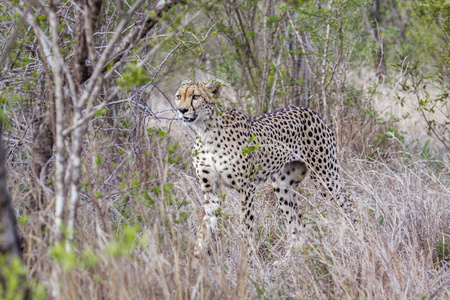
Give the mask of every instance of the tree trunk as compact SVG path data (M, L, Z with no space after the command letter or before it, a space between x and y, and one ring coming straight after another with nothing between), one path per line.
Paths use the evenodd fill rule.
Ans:
M93 69L92 67L93 63L91 60L96 58L90 57L89 48L94 46L90 42L92 33L95 31L95 27L101 10L102 0L79 0L78 3L82 9L82 11L78 11L76 21L76 35L77 41L74 52L75 54L74 66L76 82L77 87L78 87L91 77Z
M35 119L36 127L36 135L32 147L31 163L32 167L32 171L35 178L37 190L39 191L39 194L35 196L37 197L36 206L40 208L46 204L44 195L42 194L42 190L41 185L45 185L45 174L41 174L42 169L53 154L53 146L54 142L52 128L52 119L49 112L45 115L41 117Z
M7 186L7 173L5 164L6 160L6 151L3 145L1 129L0 130L0 253L2 260L5 259L6 265L10 264L12 259L17 258L21 259L20 241L18 232L16 226L16 219L14 211L11 205L11 200ZM16 297L24 299L30 299L29 291L26 285L26 278L19 275L19 280L21 280L18 287L15 287L15 293ZM6 292L8 292L8 283L10 278L6 278L0 271L0 284L4 293L0 297L0 298L4 298ZM22 297L18 297L17 293L21 293Z
M380 30L378 25L379 23L379 0L375 0L372 5L371 15L372 21L372 27L374 34L375 40L378 45L378 48L375 53L373 59L373 63L376 77L380 83L384 82L384 81L387 76L387 69L385 60L384 55L384 49L382 39L380 39L379 30Z

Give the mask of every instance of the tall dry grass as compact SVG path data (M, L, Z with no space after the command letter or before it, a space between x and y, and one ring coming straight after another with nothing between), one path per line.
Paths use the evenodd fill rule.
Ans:
M159 124L167 133L158 129L145 130L140 117L131 114L119 123L98 119L91 123L84 149L82 183L82 202L79 209L75 244L55 244L51 239L55 205L51 200L51 181L40 182L50 196L39 210L32 201L38 194L36 182L31 176L26 144L13 146L9 156L10 184L24 242L24 259L29 270L29 276L45 287L49 298L74 299L286 299L332 298L405 299L450 299L450 258L449 250L450 218L448 156L412 154L405 151L367 158L344 152L341 156L345 185L357 204L356 222L352 223L330 204L329 200L317 199L309 193L309 181L305 180L299 191L299 198L307 213L307 229L301 233L303 243L295 243L286 232L270 185L264 185L258 190L257 229L254 240L255 251L248 260L242 255L239 233L239 194L229 189L219 219L219 232L215 242L210 245L209 255L197 263L193 256L195 232L201 218L202 194L190 163L189 145L193 140L190 132L178 124ZM52 170L52 161L47 167Z

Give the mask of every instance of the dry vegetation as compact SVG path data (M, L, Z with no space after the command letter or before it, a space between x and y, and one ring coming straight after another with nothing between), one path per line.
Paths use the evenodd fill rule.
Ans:
M247 1L216 2L216 10L200 1L190 4L168 1L178 9L167 10L168 18L158 15L150 29L129 42L128 48L100 65L111 37L106 32L120 32L122 43L112 44L117 51L137 28L153 8L155 3L125 9L114 1L104 1L95 34L86 38L95 36L95 45L83 52L100 71L95 78L80 82L73 62L79 41L64 23L79 21L83 15L71 1L52 7L38 1L28 1L17 10L23 15L34 14L39 23L18 17L9 23L11 4L2 6L2 26L13 32L2 40L3 49L20 49L6 57L0 56L4 135L7 152L8 184L21 235L24 267L35 298L68 299L450 299L450 173L448 141L448 93L435 109L441 112L432 131L421 115L414 115L417 104L398 113L399 102L416 103L426 94L440 95L435 89L407 90L406 69L397 70L388 63L389 78L379 86L379 74L365 65L369 51L353 53L369 27L367 3L363 1L354 7L345 2L319 16L300 10L283 11L284 1ZM204 259L196 261L193 256L197 226L201 223L203 197L192 166L190 150L196 137L180 120L171 103L173 94L183 79L205 80L219 77L228 83L222 103L252 114L291 104L306 104L320 110L337 133L343 181L357 205L356 222L351 222L327 200L314 196L309 180L305 180L298 192L306 213L308 226L296 243L286 234L271 185L260 186L257 203L257 232L254 239L255 252L249 257L242 257L239 222L239 194L229 189L219 216L219 233ZM57 8L62 66L43 60L43 44L51 45L51 11ZM233 21L240 13L250 33L270 39L262 41L252 37L248 45L242 46L243 33ZM50 140L49 160L39 161L36 155L46 152L35 144L40 134ZM84 91L96 101L83 103L79 112L70 105L84 98ZM80 142L79 180L73 157L77 160L76 141ZM58 87L64 91L63 110L58 110ZM58 215L59 195L67 202L62 214ZM58 127L74 130L58 140ZM134 23L121 31L119 19ZM407 124L394 119L410 112ZM78 134L74 126L81 117L84 123ZM64 81L53 82L58 68ZM18 63L24 52L30 60L25 64ZM20 46L11 41L13 35L23 39ZM445 80L434 83L442 89L449 85ZM260 25L271 19L278 27ZM356 27L355 14L363 16ZM327 52L313 44L327 45ZM204 22L192 22L200 15ZM337 14L330 20L325 13ZM6 274L12 278L17 275L12 271ZM5 274L0 259L0 274ZM50 52L57 58L56 47ZM83 70L92 76L94 70Z
M196 228L200 222L202 195L192 169L188 148L177 144L190 145L193 137L176 121L163 127L172 129L167 134L157 129L145 128L142 123L144 116L128 110L123 118L131 123L127 129L111 127L106 119L99 118L91 122L83 156L82 177L82 197L78 212L76 238L70 252L63 245L51 243L51 228L54 217L54 203L48 203L44 209L32 210L33 180L29 173L29 155L25 147L17 147L10 151L10 184L24 240L24 255L30 278L37 279L54 298L110 299L189 298L193 299L292 298L356 298L389 299L425 297L449 298L449 251L447 247L450 224L448 158L427 157L424 153L414 155L404 151L392 153L390 158L380 157L370 159L348 152L341 154L345 180L358 204L358 222L352 225L326 202L308 194L308 179L300 193L311 226L302 234L306 241L302 246L289 248L289 240L275 205L275 198L269 186L262 187L258 205L258 230L255 240L256 253L251 257L249 267L240 255L239 233L239 195L229 189L221 214L220 237L211 249L211 256L198 265L194 263L193 252ZM112 130L121 132L117 142L112 142L106 133Z

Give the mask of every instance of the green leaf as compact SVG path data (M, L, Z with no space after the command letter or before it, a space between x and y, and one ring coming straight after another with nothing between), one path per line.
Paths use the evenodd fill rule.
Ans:
M116 239L109 244L107 249L107 253L112 256L118 256L125 257L129 256L131 251L136 245L136 236L138 231L136 226L126 226L119 235L116 236Z
M60 266L62 267L63 271L67 272L75 268L77 264L77 258L76 256L72 245L69 246L68 250L64 242L59 242L54 245L54 246L50 248L50 257L56 261L57 261Z

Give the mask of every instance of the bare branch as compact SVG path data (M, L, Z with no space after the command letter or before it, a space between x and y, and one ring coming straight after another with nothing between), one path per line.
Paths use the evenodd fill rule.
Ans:
M156 18L153 18L148 15L144 16L146 17L133 26L133 28L127 36L123 38L119 45L116 46L114 51L109 61L108 65L112 63L114 64L122 59L122 57L126 54L128 49L138 42L157 24L158 20L164 12L168 11L171 7L179 3L179 0L175 0L165 3L156 9ZM106 66L103 67L106 68Z
M296 35L298 40L299 40L303 53L304 51L304 56L309 70L311 75L315 78L316 78L316 76L311 66L312 65L308 56L308 52L305 47L304 44L303 40L295 25L289 12L287 14L289 18L292 28Z
M326 65L328 57L328 52L330 40L330 35L331 25L333 22L333 20L330 20L327 24L324 52L323 55L321 67L322 67L322 76L321 80L322 94L322 103L324 111L325 112L327 111L327 107L326 88L326 83L325 85L326 79ZM329 6L333 5L332 4L332 1L330 1Z
M55 218L55 226L54 230L56 239L61 239L61 228L64 218L65 201L64 166L64 153L65 153L63 130L65 121L64 116L63 69L63 65L64 63L60 52L59 43L59 33L57 27L57 17L54 9L50 8L47 12L51 31L53 58L51 65L54 76L55 92L56 128L56 168L55 181L56 195Z
M12 32L8 37L3 49L2 48L2 53L0 57L0 69L3 68L6 61L9 55L18 36L20 30L24 24L26 19L22 15L19 21L14 27ZM25 8L25 15L28 13L29 9L29 7Z

